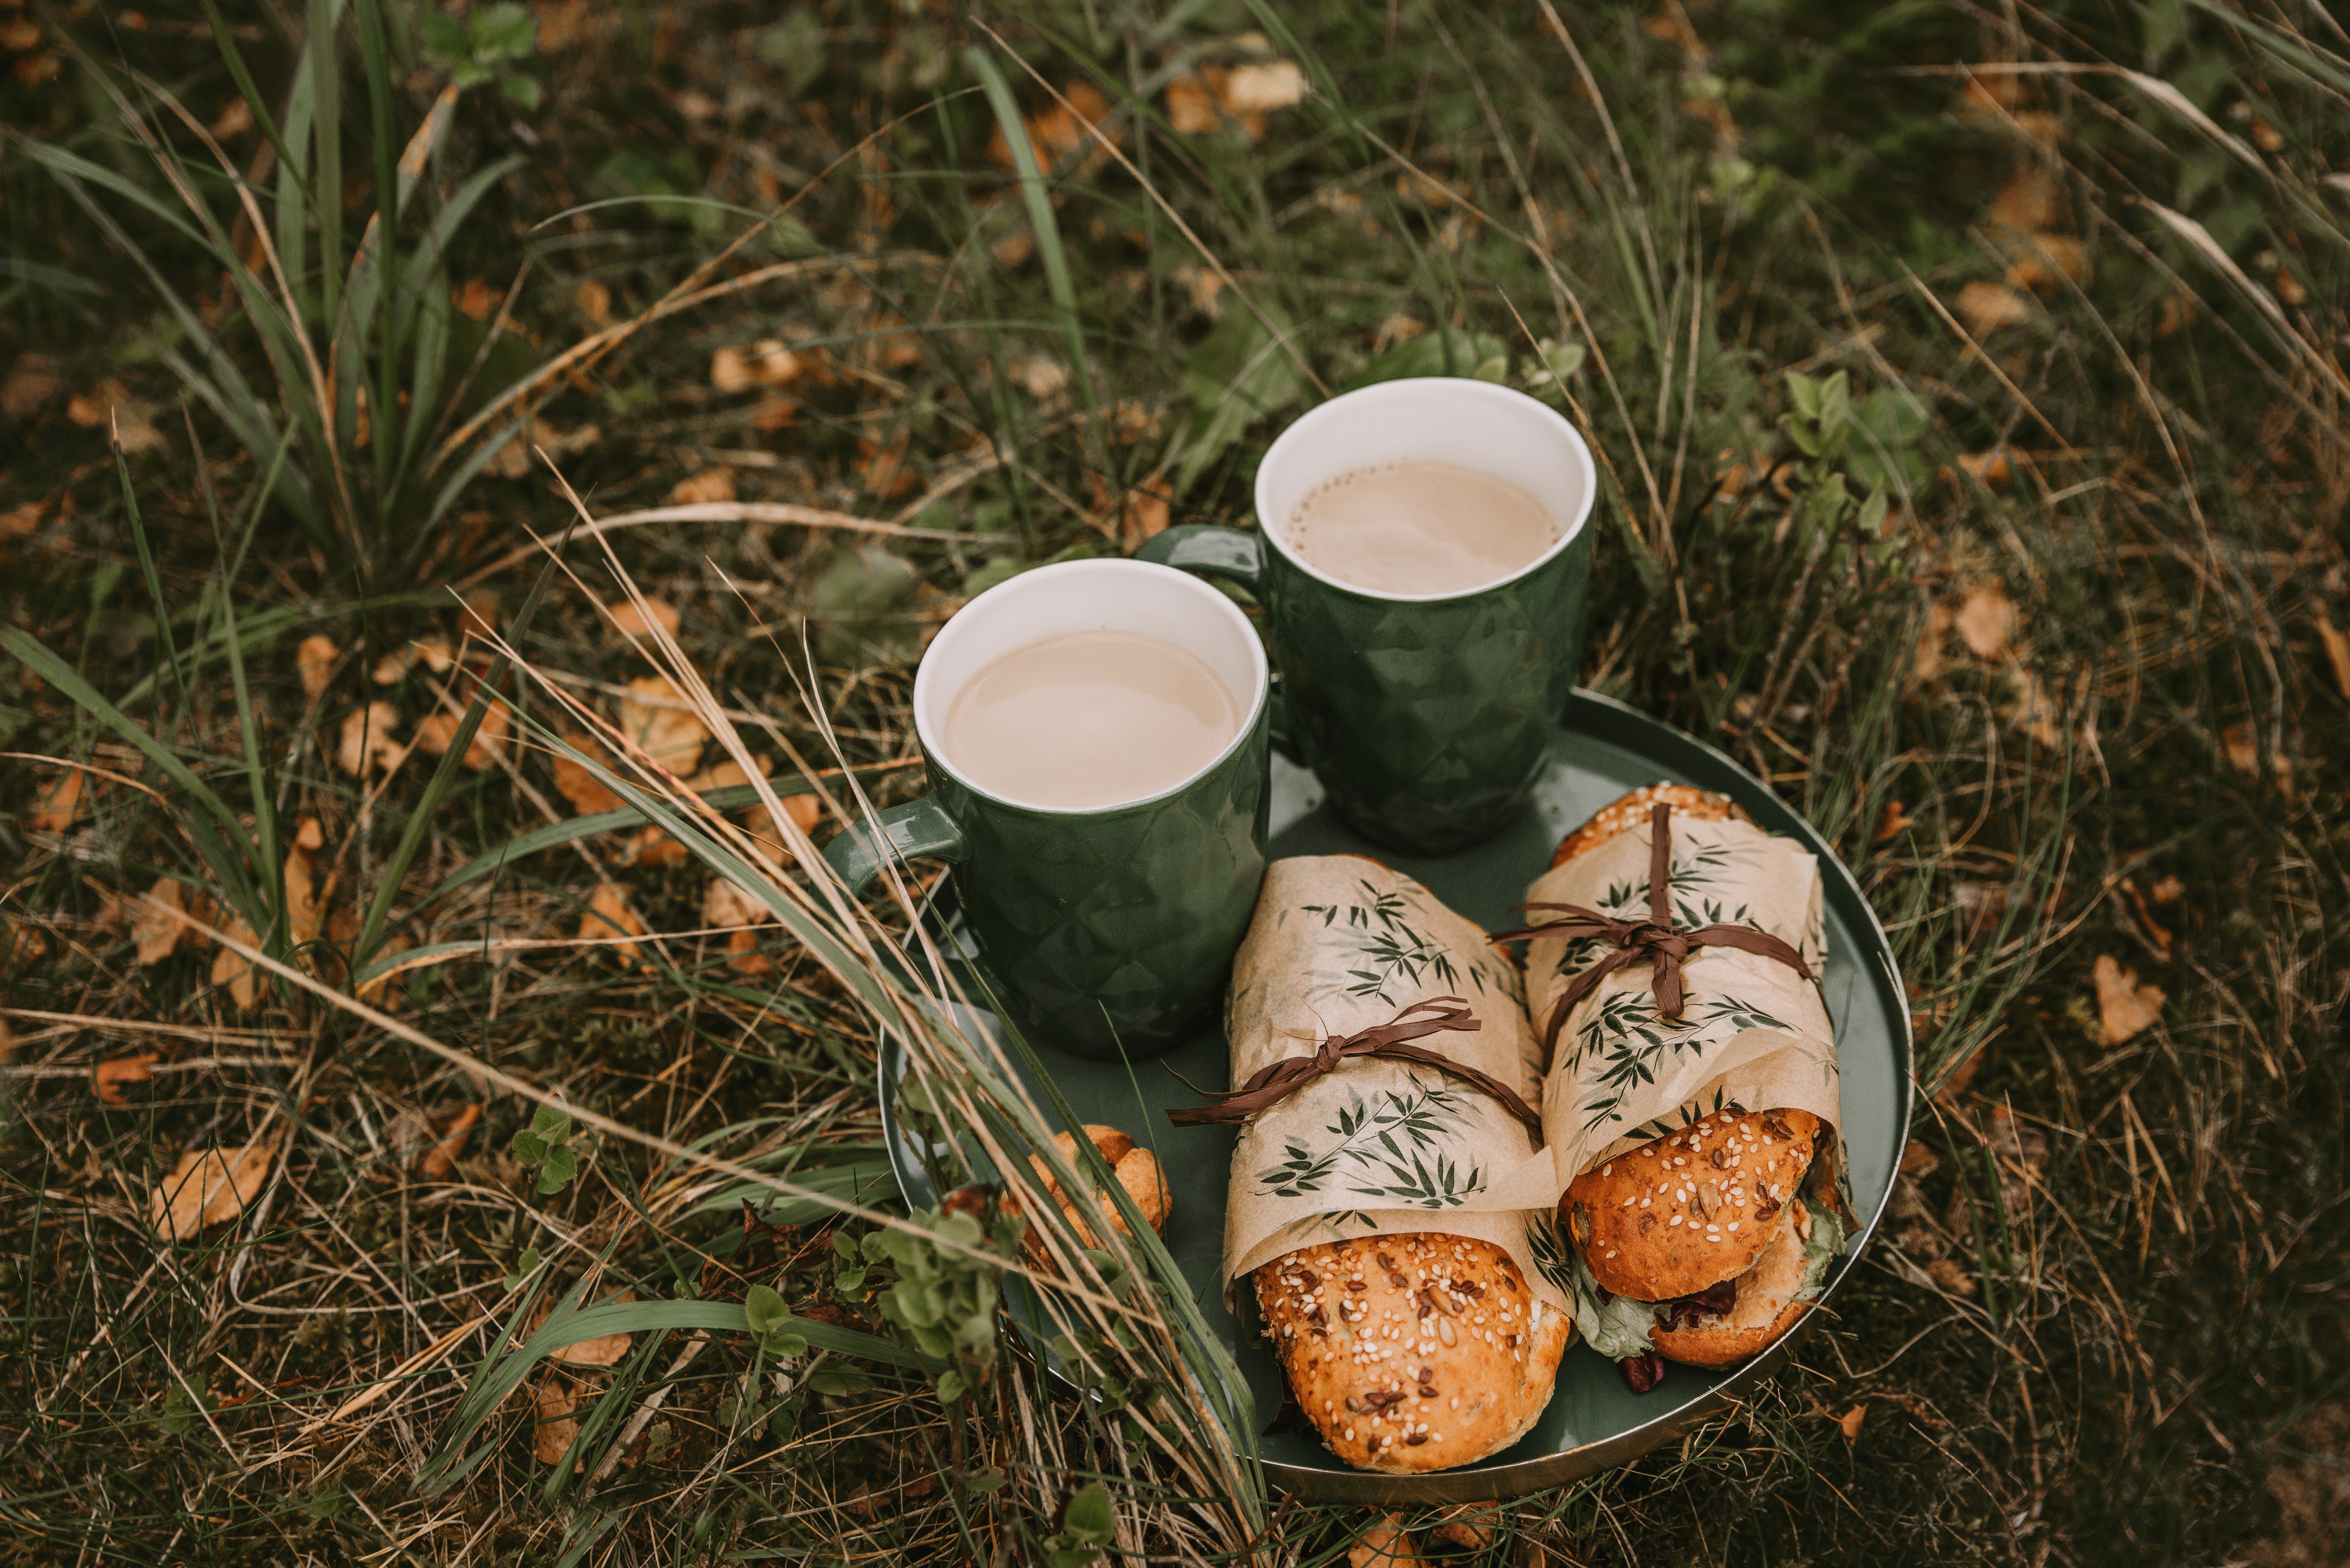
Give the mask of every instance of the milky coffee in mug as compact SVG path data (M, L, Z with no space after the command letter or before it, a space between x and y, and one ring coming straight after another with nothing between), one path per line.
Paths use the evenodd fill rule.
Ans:
M1125 630L1088 629L1049 638L997 658L967 680L948 711L941 738L943 755L969 779L993 794L1029 805L1069 809L1102 808L1161 794L1207 767L1238 735L1244 716L1237 697L1200 656L1163 639Z
M1544 556L1560 540L1561 528L1549 512L1516 484L1480 470L1442 461L1408 460L1349 470L1315 485L1299 502L1287 522L1288 542L1305 562L1342 584L1376 593L1426 595L1471 592L1514 575Z

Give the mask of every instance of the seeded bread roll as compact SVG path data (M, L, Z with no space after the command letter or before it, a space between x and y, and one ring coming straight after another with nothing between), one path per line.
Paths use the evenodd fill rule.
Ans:
M1802 1199L1791 1200L1767 1230L1768 1241L1756 1263L1734 1281L1735 1300L1726 1314L1700 1316L1692 1325L1669 1329L1660 1324L1649 1333L1660 1354L1680 1363L1712 1368L1728 1367L1762 1352L1788 1332L1814 1303L1796 1298L1805 1282L1809 1262L1804 1243L1810 1229L1810 1212Z
M1570 1184L1561 1202L1566 1231L1599 1284L1612 1293L1647 1302L1663 1302L1702 1291L1751 1268L1773 1240L1773 1220L1797 1192L1811 1162L1822 1124L1808 1112L1786 1109L1762 1113L1721 1112L1588 1170Z
M1293 1251L1255 1271L1253 1279L1265 1324L1295 1400L1334 1453L1356 1468L1391 1472L1425 1472L1473 1462L1512 1445L1532 1427L1550 1399L1558 1364L1574 1333L1568 1314L1541 1305L1507 1254L1486 1241L1436 1232L1360 1238Z
M1677 784L1660 783L1631 791L1600 810L1559 844L1551 864L1551 870L1634 827L1646 825L1655 804L1660 800L1670 805L1676 816L1702 821L1726 820L1749 821L1748 815L1726 795Z

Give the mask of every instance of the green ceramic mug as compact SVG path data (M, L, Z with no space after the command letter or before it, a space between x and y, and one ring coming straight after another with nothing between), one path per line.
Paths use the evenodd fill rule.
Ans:
M1388 380L1335 398L1292 423L1267 452L1255 477L1256 532L1192 525L1170 528L1145 545L1140 557L1239 582L1264 607L1285 715L1276 715L1275 743L1315 771L1338 815L1365 837L1408 851L1445 854L1489 837L1525 804L1573 691L1583 638L1596 472L1589 449L1573 425L1543 403L1509 389L1465 378ZM1409 460L1442 462L1481 471L1515 484L1551 514L1559 536L1549 551L1512 575L1470 592L1415 597L1356 588L1307 564L1291 545L1285 526L1305 495L1339 475Z
M868 888L889 857L932 857L951 861L963 918L1006 1011L1028 1035L1089 1059L1141 1058L1170 1048L1208 1022L1218 1003L1263 877L1269 813L1269 670L1260 639L1246 618L1221 592L1175 569L1130 560L1091 560L1040 567L1000 584L967 604L934 638L917 672L912 709L933 793L845 829L826 849L827 861L855 891ZM1243 721L1232 742L1210 763L1156 795L1084 809L1045 807L1004 797L975 784L941 743L951 707L970 680L1005 655L1058 636L1096 629L1144 633L1193 653L1226 685Z

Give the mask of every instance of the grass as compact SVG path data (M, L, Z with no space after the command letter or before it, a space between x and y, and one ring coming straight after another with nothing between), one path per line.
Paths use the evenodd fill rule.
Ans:
M539 6L531 50L485 5L459 60L390 3L196 16L34 11L7 25L0 447L0 842L5 1093L0 1549L24 1561L1090 1561L1350 1562L1376 1518L1257 1494L1247 1431L1182 1391L1222 1386L1161 1252L1046 1229L1067 1355L1105 1397L1069 1398L994 1311L1021 1255L1002 1215L909 1216L877 1174L879 1031L907 1038L931 1116L981 1132L1000 1171L1053 1127L997 1058L937 1024L938 981L891 957L910 887L856 910L792 867L841 819L918 788L907 707L920 639L970 594L1030 563L1128 549L1160 519L1246 524L1253 463L1285 418L1366 378L1479 372L1557 400L1593 437L1606 472L1586 682L1708 737L1765 776L1840 846L1887 919L1912 988L1926 1106L1893 1215L1832 1324L1753 1405L1621 1472L1494 1511L1423 1549L1486 1563L2327 1562L2345 1391L2344 771L2350 763L2344 373L2350 43L2319 9L2154 6L1320 7L1037 5L981 26L917 7ZM172 1246L149 1225L148 1194L186 1152L264 1141L272 1158L241 1215ZM137 961L140 896L167 876L217 900L224 940ZM402 744L433 716L501 739L348 771L337 753L373 701ZM734 782L705 799L650 764L681 713ZM637 593L685 611L675 633L614 629ZM1282 62L1311 90L1291 107L1247 108Z

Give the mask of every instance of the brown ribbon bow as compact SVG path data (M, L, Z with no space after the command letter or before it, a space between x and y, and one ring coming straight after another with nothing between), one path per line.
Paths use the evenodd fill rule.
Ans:
M1239 1089L1224 1092L1201 1091L1220 1102L1212 1106L1169 1110L1170 1119L1178 1126L1241 1122L1336 1069L1347 1060L1367 1057L1408 1062L1432 1067L1460 1079L1490 1096L1540 1137L1541 1116L1513 1090L1485 1074L1406 1042L1442 1031L1480 1032L1482 1026L1461 997L1447 996L1422 1001L1400 1011L1392 1021L1347 1036L1327 1035L1314 1054L1286 1057L1260 1069Z
M1807 981L1814 978L1798 951L1777 936L1747 925L1715 924L1685 932L1674 929L1669 894L1669 804L1659 800L1653 807L1648 920L1637 922L1616 919L1578 904L1529 903L1523 909L1563 911L1563 919L1494 935L1493 941L1508 941L1542 938L1597 939L1614 945L1596 963L1578 975L1555 1006L1544 1031L1545 1054L1555 1052L1555 1041L1569 1014L1610 972L1642 961L1654 964L1652 988L1660 1016L1678 1022L1684 1007L1681 965L1693 950L1706 947L1736 948L1784 963Z

